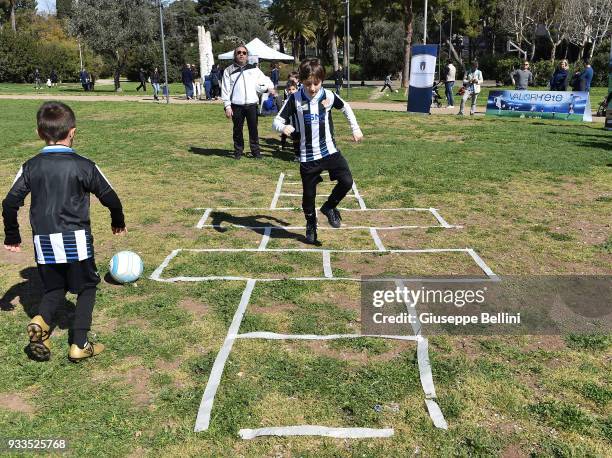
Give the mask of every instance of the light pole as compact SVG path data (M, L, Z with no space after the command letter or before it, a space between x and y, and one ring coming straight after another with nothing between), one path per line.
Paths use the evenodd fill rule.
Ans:
M166 103L169 104L169 89L168 82L167 65L165 45L164 31L163 22L163 6L161 0L159 2L160 26L161 35L162 49L163 56L164 72L165 81L166 95Z
M424 9L424 19L423 44L426 44L427 40L427 28L428 8L428 0L425 0Z

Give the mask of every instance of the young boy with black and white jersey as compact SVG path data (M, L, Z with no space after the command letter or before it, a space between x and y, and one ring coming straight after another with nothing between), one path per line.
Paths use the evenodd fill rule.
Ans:
M307 59L300 64L299 77L303 87L289 96L273 123L274 130L289 136L297 129L290 124L294 116L300 135L300 174L303 188L302 205L306 220L306 242L312 244L317 243L317 220L315 210L316 186L322 180L321 173L328 170L331 180L337 182L330 195L320 210L327 218L332 227L337 228L341 227L341 217L337 207L340 202L352 187L353 179L347 162L336 145L331 111L333 108L341 110L350 124L354 141L362 141L363 135L352 110L348 104L331 91L321 88L325 77L325 70L318 59Z
M68 338L70 347L68 357L73 363L99 354L105 348L102 344L89 342L87 334L91 326L97 286L100 281L95 262L90 220L90 193L94 194L111 212L111 227L113 234L126 234L126 230L121 202L108 181L94 162L79 155L72 148L76 127L75 114L70 107L60 102L45 102L37 112L37 134L46 144L40 153L25 162L20 169L7 196L2 203L5 236L4 248L13 252L21 251L21 239L17 214L27 195L31 193L30 216L36 262L43 286L44 292L38 311L27 327L29 343L25 350L30 358L39 361L47 361L50 357L50 337L55 321L55 313L65 300L66 292L78 294L74 319L69 328Z

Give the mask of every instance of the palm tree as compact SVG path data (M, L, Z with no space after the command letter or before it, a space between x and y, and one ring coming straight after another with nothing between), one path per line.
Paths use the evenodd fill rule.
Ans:
M268 27L278 36L280 41L284 40L292 43L292 51L293 55L296 60L300 57L300 47L303 47L306 41L311 41L316 39L316 33L317 27L313 17L313 10L311 4L298 0L274 0L268 9Z

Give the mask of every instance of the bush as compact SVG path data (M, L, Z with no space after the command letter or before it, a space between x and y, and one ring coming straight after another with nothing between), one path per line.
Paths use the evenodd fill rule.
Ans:
M355 80L363 78L384 78L387 74L391 73L395 74L401 70L403 59L403 29L400 22L388 22L383 20L365 23L363 31L359 42L360 58L363 68L363 72L355 73ZM351 72L353 75L353 69L351 66Z

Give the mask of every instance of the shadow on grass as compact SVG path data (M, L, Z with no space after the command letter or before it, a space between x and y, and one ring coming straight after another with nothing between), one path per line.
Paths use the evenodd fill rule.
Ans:
M227 227L222 227L225 225L245 226L245 228L263 236L266 230L263 228L269 226L273 228L270 233L270 239L285 239L294 240L307 244L305 235L283 229L280 227L291 225L287 222L269 215L236 216L226 212L216 211L211 214L211 223L217 232L223 232L227 231ZM317 242L318 247L321 242Z
M294 156L292 152L288 149L283 152L280 148L280 140L270 139L261 139L260 147L261 153L264 158L271 158L289 162L289 161L293 161ZM230 158L235 158L232 150L216 148L205 148L194 146L190 146L188 151L194 154L206 156L216 156ZM251 154L245 151L242 157L252 157Z
M29 267L22 270L20 274L24 281L10 287L0 299L0 310L6 311L14 309L13 301L18 297L21 304L26 314L31 318L38 314L39 305L42 299L44 290L37 269L33 267ZM75 305L72 301L65 300L62 306L58 307L55 317L55 326L64 329L68 329L74 318Z

